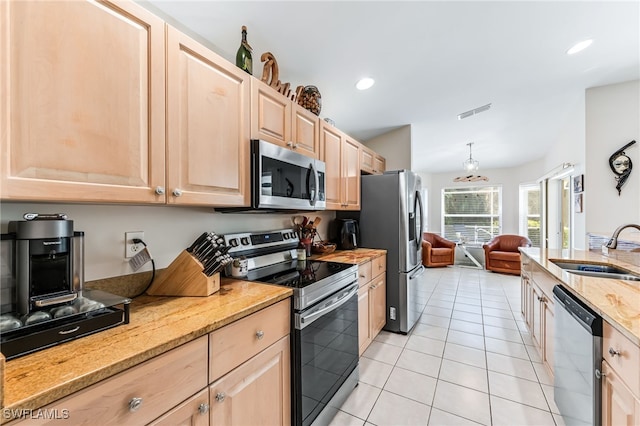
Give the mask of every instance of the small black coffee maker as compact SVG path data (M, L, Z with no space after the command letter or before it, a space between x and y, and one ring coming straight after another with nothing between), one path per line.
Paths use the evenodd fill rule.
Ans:
M73 301L77 298L83 284L83 258L84 252L83 239L84 233L73 231L73 221L66 219L66 215L34 215L24 215L29 220L8 222L9 232L15 234L16 282L16 309L19 314L27 315L34 311Z

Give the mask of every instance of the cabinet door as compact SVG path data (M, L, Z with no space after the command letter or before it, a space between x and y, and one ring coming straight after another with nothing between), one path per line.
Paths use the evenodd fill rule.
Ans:
M553 300L545 296L544 301L542 304L542 319L543 323L542 332L542 342L543 346L541 352L543 362L551 378L555 377L553 373L554 361L553 353L554 345L554 314L555 304Z
M320 139L321 143L320 159L325 162L326 166L325 175L326 206L327 210L338 210L343 207L342 194L342 190L343 186L341 182L342 174L342 137L340 132L327 124L321 123L321 135Z
M164 22L132 1L119 3L82 1L52 2L11 1L1 3L0 20L3 31L0 47L0 90L3 94L0 104L0 140L1 163L0 197L4 199L101 202L165 203L165 195L156 195L155 188L165 186L165 75Z
M298 105L292 104L292 139L294 150L304 155L314 158L319 158L319 130L320 124L318 116Z
M538 287L534 283L532 286L532 299L533 297L532 306L532 322L530 332L531 332L531 336L535 344L540 351L542 348L542 342L541 340L543 320L542 317L543 313L542 310L543 305L541 302L541 298L543 295Z
M375 153L371 150L363 146L361 148L360 164L360 168L363 172L374 174L374 159Z
M215 382L210 387L211 406L210 413L210 421L212 425L289 425L291 420L290 351L290 338L286 336Z
M369 284L365 284L359 288L358 295L358 329L359 351L359 356L361 356L370 344L372 340L370 322L370 306L369 295L370 291Z
M250 76L200 44L168 25L167 30L168 82L167 105L168 152L167 163L167 201L172 204L233 206L246 206L250 205L249 151L250 111Z
M376 154L374 158L374 162L373 173L377 174L381 174L385 172L386 170L386 160L385 158L381 156Z
M209 390L206 388L187 400L150 424L152 426L209 426Z
M266 84L257 79L252 78L251 111L251 139L261 139L285 147L292 147L287 143L291 143L291 114L292 102L281 94Z
M602 382L602 426L634 426L640 424L640 402L627 387L606 361L603 361L602 366L603 377Z
M359 165L360 151L359 143L346 137L344 137L342 147L342 181L344 185L343 201L345 209L350 210L360 210L360 167Z
M382 329L386 322L386 275L382 274L372 281L370 292L370 315L371 337L373 340Z

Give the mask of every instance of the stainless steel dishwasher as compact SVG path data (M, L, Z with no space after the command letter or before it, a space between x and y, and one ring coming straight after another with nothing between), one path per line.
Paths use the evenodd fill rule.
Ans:
M561 285L556 285L553 290L556 303L554 322L555 339L554 344L554 399L567 426L582 425L601 426L601 380L602 346L602 318Z

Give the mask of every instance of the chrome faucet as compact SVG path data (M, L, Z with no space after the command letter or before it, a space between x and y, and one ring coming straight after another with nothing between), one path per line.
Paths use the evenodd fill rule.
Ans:
M618 227L614 232L611 238L607 243L605 246L610 249L616 249L618 240L618 237L622 230L626 229L624 228L632 227L637 229L640 230L640 225L634 224L626 224Z

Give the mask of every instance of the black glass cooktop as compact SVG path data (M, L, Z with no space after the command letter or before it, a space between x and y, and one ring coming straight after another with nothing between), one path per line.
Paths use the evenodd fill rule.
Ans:
M250 271L247 276L247 280L280 285L295 288L302 288L320 281L333 275L341 272L353 266L350 264L309 260L303 261L293 260L289 262L284 262Z

